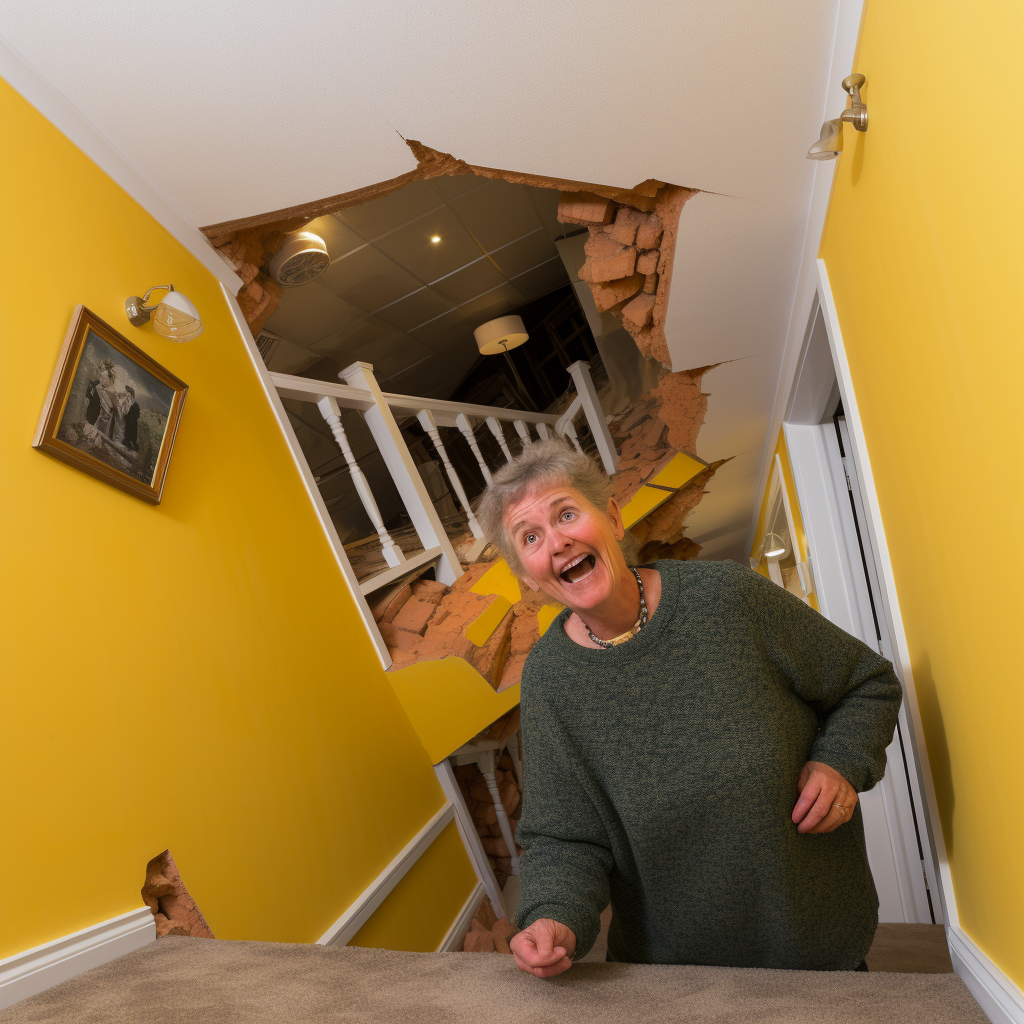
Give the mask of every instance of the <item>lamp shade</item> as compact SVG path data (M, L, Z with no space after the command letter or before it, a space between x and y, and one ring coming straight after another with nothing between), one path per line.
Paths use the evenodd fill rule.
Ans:
M479 351L483 355L493 355L508 351L526 342L529 337L521 317L512 315L499 318L487 322L475 329L474 335Z
M173 342L187 342L199 336L203 330L203 324L196 308L190 300L181 293L172 290L165 295L152 315L154 330L161 336Z

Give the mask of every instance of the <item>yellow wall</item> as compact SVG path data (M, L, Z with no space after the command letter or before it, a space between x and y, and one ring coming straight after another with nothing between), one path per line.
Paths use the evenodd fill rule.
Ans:
M863 136L848 127L821 251L831 281L879 497L926 735L961 923L974 940L1019 985L1024 986L1024 825L1018 798L1024 773L1024 691L1020 636L1024 615L1019 564L1024 512L1024 416L1024 333L1020 303L1024 276L1024 208L1021 179L1024 151L1018 124L1020 48L1024 33L1024 5L1012 3L964 5L953 0L901 3L868 0L856 70L866 74L870 128Z
M315 941L444 802L433 771L377 660L215 279L159 225L5 83L0 83L2 229L0 311L6 391L0 410L3 495L2 677L4 688L0 738L0 958L138 907L147 860L169 847L195 900L220 938ZM161 506L153 507L30 448L31 441L68 323L81 301L190 385ZM468 858L448 840L401 888L413 905L426 893L446 920L413 919L421 934L378 928L376 937L432 949L474 884ZM202 338L180 347L126 323L124 297L169 280L195 301L207 325Z

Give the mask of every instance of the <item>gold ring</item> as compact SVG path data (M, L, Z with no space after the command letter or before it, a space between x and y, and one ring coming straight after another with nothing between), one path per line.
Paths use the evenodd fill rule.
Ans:
M838 809L845 817L846 811L845 806L835 803L831 806L835 809Z

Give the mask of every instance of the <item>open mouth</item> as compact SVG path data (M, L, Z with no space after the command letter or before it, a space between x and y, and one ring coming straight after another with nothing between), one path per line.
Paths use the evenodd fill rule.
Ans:
M572 584L580 582L584 579L589 576L596 566L596 561L593 555L588 555L581 556L559 573L560 577L565 583Z

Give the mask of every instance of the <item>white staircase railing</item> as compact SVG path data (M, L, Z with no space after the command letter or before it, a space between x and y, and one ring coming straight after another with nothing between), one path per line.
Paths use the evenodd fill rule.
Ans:
M346 383L334 383L275 373L269 375L281 398L316 404L341 449L360 500L379 537L388 569L359 584L363 598L432 561L438 581L451 585L462 573L462 566L432 502L395 419L395 412L415 416L436 450L456 496L468 519L468 527L475 540L467 559L476 559L485 541L458 474L444 446L439 427L458 429L469 445L487 485L492 477L477 440L474 425L485 424L508 462L513 458L504 425L509 424L524 445L532 442L531 428L542 439L558 434L581 449L573 420L583 412L607 473L614 473L618 457L585 360L568 367L578 393L562 416L385 393L381 391L370 364L357 361L338 375ZM424 551L407 558L388 533L368 481L350 445L341 419L343 408L361 412L398 491ZM385 648L381 657L390 662Z

